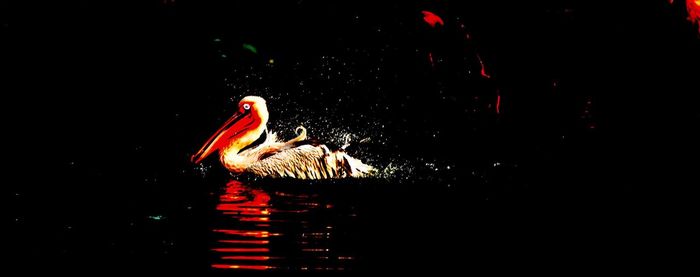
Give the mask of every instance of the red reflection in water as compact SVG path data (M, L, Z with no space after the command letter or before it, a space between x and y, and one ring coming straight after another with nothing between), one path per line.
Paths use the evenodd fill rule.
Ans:
M267 256L223 256L222 259L227 260L248 260L263 261L271 259L271 257Z
M262 190L249 188L243 185L243 183L234 180L227 183L225 192L220 198L220 202L217 206L217 210L222 211L224 215L229 215L241 222L269 222L271 213L269 205L270 200L270 196ZM250 229L243 230L239 229L213 229L214 232L238 237L240 239L234 239L218 240L219 243L224 243L223 247L213 248L210 250L221 253L240 253L246 256L224 256L220 259L229 260L236 260L244 263L247 261L266 261L271 258L267 256L253 255L256 253L266 253L270 252L269 245L269 240L254 239L257 238L266 238L279 235L281 234L271 233L267 230L253 230L258 228L249 226ZM245 264L213 264L212 268L227 269L256 270L266 270L274 267L267 265ZM270 227L259 224L256 227ZM224 247L230 245L234 247ZM249 247L254 245L259 247Z
M269 252L269 248L214 248L213 251L220 252Z
M238 269L259 270L266 270L272 268L271 266L259 265L233 265L217 264L213 264L212 266L213 268L226 269Z
M265 238L275 234L271 234L267 231L256 231L236 230L216 229L213 230L213 231L232 235L247 236L259 238Z
M269 221L269 218L267 217L243 217L239 219L242 221L251 221L258 222L265 221Z
M422 13L424 16L423 20L432 27L435 27L437 23L443 26L444 26L444 22L443 21L440 17L433 13L429 11L422 11Z
M209 249L219 258L210 265L215 269L238 270L292 270L296 269L317 270L344 270L350 259L345 252L341 257L331 242L335 239L334 227L327 223L317 224L309 213L317 211L337 210L336 205L329 203L318 203L318 194L275 191L268 193L263 190L248 186L238 181L231 181L226 184L225 192L219 198L219 203L215 208L224 219L213 231L217 239L216 244ZM302 252L302 257L292 256Z
M267 240L218 240L219 242L226 243L247 244L267 244L270 242Z

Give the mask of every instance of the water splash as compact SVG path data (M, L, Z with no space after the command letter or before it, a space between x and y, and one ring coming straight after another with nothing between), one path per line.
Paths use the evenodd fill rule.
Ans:
M347 53L334 56L322 54L314 57L300 57L296 60L276 61L270 65L267 57L256 62L233 64L230 75L225 79L227 106L234 107L243 96L256 95L266 99L270 115L268 130L276 133L282 141L296 137L294 130L301 125L307 129L308 137L328 144L330 148L343 149L350 155L378 169L377 178L399 183L432 180L437 179L435 170L425 165L425 161L401 156L392 137L388 136L391 126L388 121L382 119L391 111L389 106L385 104L386 93L380 90L385 86L380 83L384 76L383 62L382 58L360 61L355 58L357 53L367 50L348 48ZM452 171L455 166L438 161L432 161L439 165L439 171Z
M211 165L208 165L204 163L200 163L196 165L195 166L195 170L199 176L200 175L203 178L205 178L212 167Z

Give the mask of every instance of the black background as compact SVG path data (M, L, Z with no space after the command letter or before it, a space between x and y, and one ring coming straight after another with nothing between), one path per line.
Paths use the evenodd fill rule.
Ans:
M5 237L19 254L19 269L55 266L67 270L110 268L205 272L207 267L204 239L212 192L223 182L208 182L187 159L229 113L231 104L250 92L227 87L226 78L237 80L233 69L250 66L287 93L275 95L270 111L289 102L338 120L352 129L364 129L367 120L383 124L387 144L372 147L379 158L403 159L414 170L401 178L387 180L397 189L379 193L369 206L404 213L393 219L368 217L365 223L397 233L380 239L367 236L359 246L368 250L383 244L385 254L368 255L366 269L440 269L507 268L523 264L543 268L552 263L570 265L640 264L657 256L656 248L676 244L657 237L650 229L678 224L677 211L665 203L683 203L684 189L697 184L695 155L700 113L697 107L700 51L697 27L688 23L682 2L671 5L666 1L580 1L548 1L508 3L497 1L385 1L381 3L350 1L141 1L132 4L115 1L57 1L50 3L15 1L2 4L3 112L7 159L14 178L10 178L13 235ZM344 77L323 83L314 68L321 56L334 56L360 63L353 71L366 84L355 86L343 85ZM421 10L430 10L444 18L446 25L431 29L422 20ZM439 214L411 206L407 198L420 196L428 207L449 210ZM165 213L172 219L167 225L151 226L145 216ZM294 86L300 77L314 80L304 93ZM427 231L443 233L442 241L420 240ZM209 174L223 180L226 175L212 160ZM480 78L477 52L492 79ZM259 47L255 56L239 46L245 42ZM492 107L498 90L502 98L500 115ZM264 71L268 58L275 58L276 71ZM163 239L179 242L176 247L164 250ZM426 60L428 51L438 62L433 66ZM381 64L382 74L365 70ZM434 214L416 223L418 213ZM405 240L423 241L408 248ZM439 164L437 172L425 163ZM308 67L292 67L297 60ZM463 37L469 31L471 43Z

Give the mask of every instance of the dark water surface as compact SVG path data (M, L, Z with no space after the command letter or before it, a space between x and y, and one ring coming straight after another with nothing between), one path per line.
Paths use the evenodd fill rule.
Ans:
M473 221L455 201L456 197L448 191L416 185L400 185L368 180L310 182L286 180L270 180L242 181L221 179L221 185L206 189L179 191L175 189L163 194L135 190L129 199L115 200L128 195L103 190L93 198L68 203L53 197L67 192L47 194L36 198L44 208L27 208L17 225L21 233L14 234L26 239L15 242L23 258L17 267L27 272L42 271L49 269L64 272L97 272L112 269L116 271L146 271L201 274L234 271L252 272L261 271L283 272L296 271L344 271L405 270L410 263L410 268L430 270L452 268L457 257L449 253L462 248L461 220ZM33 192L24 191L17 199ZM44 266L36 267L35 262Z

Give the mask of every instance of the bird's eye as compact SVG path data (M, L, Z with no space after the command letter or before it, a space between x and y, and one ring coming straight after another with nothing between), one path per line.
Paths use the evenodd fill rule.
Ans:
M243 107L245 110L249 110L250 109L250 105L246 103L246 104L243 105Z

